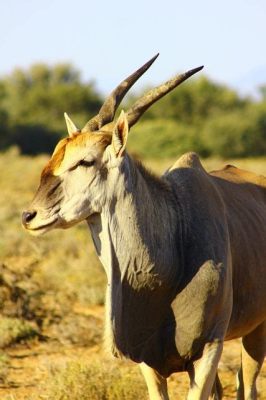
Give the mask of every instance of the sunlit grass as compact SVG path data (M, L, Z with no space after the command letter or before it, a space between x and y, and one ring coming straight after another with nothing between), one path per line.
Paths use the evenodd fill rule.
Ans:
M8 356L2 351L0 351L0 383L5 382L8 372L9 360Z
M48 400L134 400L138 398L143 400L147 399L147 391L145 384L141 375L137 368L131 368L125 365L122 369L108 364L111 362L103 359L100 363L98 360L94 360L88 365L82 364L78 362L67 363L66 367L56 371L53 371L51 379L49 379L49 388L44 396Z

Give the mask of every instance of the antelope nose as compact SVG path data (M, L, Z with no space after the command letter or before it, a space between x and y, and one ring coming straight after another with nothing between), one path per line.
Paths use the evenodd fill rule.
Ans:
M37 212L33 210L31 211L24 211L22 214L22 222L24 226L27 226L33 219L36 216Z

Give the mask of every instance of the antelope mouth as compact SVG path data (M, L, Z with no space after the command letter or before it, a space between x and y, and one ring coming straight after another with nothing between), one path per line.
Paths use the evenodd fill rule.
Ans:
M57 223L59 218L57 216L56 218L51 221L51 222L34 227L29 226L25 226L26 230L32 235L34 236L38 236L43 234L45 233L56 226Z
M58 218L55 218L54 220L46 224L44 224L34 228L29 228L29 230L33 231L37 231L45 229L55 224L58 220Z

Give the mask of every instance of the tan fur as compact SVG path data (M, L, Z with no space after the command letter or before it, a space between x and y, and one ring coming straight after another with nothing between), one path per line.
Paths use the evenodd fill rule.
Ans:
M99 146L103 151L111 141L111 136L109 132L101 133L94 133L88 132L86 133L81 133L75 136L62 139L57 145L50 160L44 169L42 174L53 174L57 175L57 173L63 161L70 164L72 155L75 155L79 149L84 148L95 145Z

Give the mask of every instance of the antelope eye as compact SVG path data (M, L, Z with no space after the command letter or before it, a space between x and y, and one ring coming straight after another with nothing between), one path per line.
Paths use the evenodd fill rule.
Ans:
M88 161L84 160L80 160L80 161L76 163L76 164L69 168L69 171L73 171L74 170L78 167L81 166L86 167L90 167L94 165L95 164L95 160Z
M84 160L80 160L77 165L78 166L90 167L94 165L95 164L95 160L88 161Z

